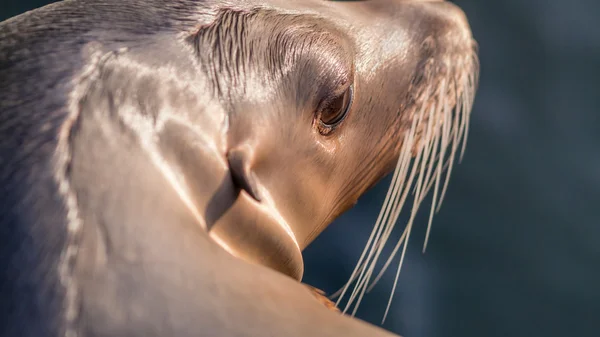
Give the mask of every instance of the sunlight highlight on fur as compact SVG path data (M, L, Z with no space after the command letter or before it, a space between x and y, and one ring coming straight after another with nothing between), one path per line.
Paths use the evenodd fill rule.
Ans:
M455 157L461 144L460 161L464 154L474 96L478 82L479 62L474 51L465 58L449 60L441 63L440 69L446 69L429 80L430 84L418 94L415 113L410 128L405 134L401 145L399 157L387 194L371 234L355 268L345 286L331 297L338 297L336 307L347 297L343 311L345 313L352 309L351 315L355 315L364 295L374 287L391 264L398 251L402 248L392 288L382 322L386 319L392 302L415 218L422 203L432 188L433 193L427 228L423 246L424 253L429 239L434 213L438 212L446 193ZM412 204L410 208L410 216L402 234L380 271L373 277L373 273L408 198L412 193Z

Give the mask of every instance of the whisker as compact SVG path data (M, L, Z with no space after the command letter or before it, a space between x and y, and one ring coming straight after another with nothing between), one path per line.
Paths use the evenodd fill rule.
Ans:
M382 207L379 214L375 225L365 246L357 264L352 273L350 279L343 288L339 290L333 296L340 296L340 299L336 303L336 307L347 290L350 284L356 279L358 270L364 268L364 266L361 266L365 257L365 255L373 240L376 232L379 232L381 221L387 212L386 207ZM399 173L399 168L401 164L401 161L398 161L395 168L394 173L390 187L387 193L383 204L387 205L392 195L392 192L396 184Z
M474 96L479 78L479 61L474 51L467 59L449 65L447 77L441 77L435 84L436 89L432 91L433 85L426 86L415 98L422 104L416 106L411 126L406 132L402 140L399 156L394 170L392 180L374 226L358 261L348 281L332 297L337 297L336 306L348 295L343 314L352 309L351 315L355 315L365 294L371 291L381 279L402 247L391 291L382 322L387 318L398 282L400 273L406 254L412 228L420 207L429 192L433 189L431 204L422 251L425 252L430 236L434 213L438 213L448 188L449 180L457 154L460 148L459 161L462 161L465 151ZM413 197L409 219L400 237L383 265L373 278L375 268L397 222L410 193Z
M399 181L395 187L393 193L395 197L402 195L400 199L394 200L394 205L390 207L390 204L387 205L388 211L386 212L389 216L389 211L392 211L392 220L391 221L386 217L385 229L380 239L381 241L374 242L370 255L371 259L370 266L359 278L357 285L367 284L371 274L387 241L399 214L398 208L402 208L407 196L408 189L405 188L406 191L401 193L401 188L404 186L410 186L414 177L415 170L412 170L408 184L403 184L406 177L405 173L409 166L412 146L415 139L415 129L419 121L415 120L407 138L408 138L401 151L402 157L398 160L402 162L401 171L398 177ZM352 303L356 295L356 292L362 289L360 297L356 304L355 312L364 293L364 286L357 286L347 304L346 311Z
M346 306L346 310L350 307L355 297L357 292L363 290L364 286L367 282L377 261L383 247L388 238L395 221L389 221L389 212L393 210L392 217L396 218L395 214L398 206L404 204L405 197L397 199L400 194L401 188L407 186L404 182L406 178L406 172L409 166L411 158L411 152L416 133L416 126L419 122L422 114L420 111L419 118L414 119L410 130L406 136L402 146L400 155L398 161L401 164L398 177L398 182L394 187L392 192L393 198L389 203L383 206L387 210L383 220L387 223L381 228L385 228L382 237L374 242L367 260L371 260L369 268L364 270L361 274L353 292ZM360 296L356 306L357 308L363 296Z

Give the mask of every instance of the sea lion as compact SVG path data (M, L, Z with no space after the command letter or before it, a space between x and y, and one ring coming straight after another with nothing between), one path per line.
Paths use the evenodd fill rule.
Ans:
M353 205L362 193L395 168L393 190L386 208L394 217L406 196L396 192L417 188L416 204L432 185L437 192L448 153L452 160L458 144L466 133L478 68L474 44L464 13L447 2L400 1L328 2L319 0L207 1L110 0L96 1L62 1L0 23L0 213L1 323L4 336L390 336L384 330L326 309L300 281L303 271L301 251L338 215Z

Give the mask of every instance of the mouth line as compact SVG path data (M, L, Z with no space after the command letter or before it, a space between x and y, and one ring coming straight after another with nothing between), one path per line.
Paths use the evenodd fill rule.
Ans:
M467 113L463 117L467 123L475 91L478 85L479 65L476 42L472 40L472 47L469 52L457 53L439 58L431 57L423 61L418 68L417 75L414 76L407 94L407 103L403 113L410 116L409 125L417 118L415 142L412 152L415 158L426 142L443 130L444 126L457 121L447 117L451 114ZM463 144L466 144L466 130L458 129L453 130L464 135ZM461 159L464 151L464 147L461 151ZM427 131L432 131L426 138ZM434 110L433 114L427 112Z

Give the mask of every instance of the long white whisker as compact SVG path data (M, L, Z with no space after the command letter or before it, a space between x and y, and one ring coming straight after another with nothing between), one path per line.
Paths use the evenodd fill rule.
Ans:
M400 210L406 198L407 193L403 193L402 198L396 200L393 206L388 208L392 210L393 220L388 220L384 226L385 230L381 238L381 243L378 243L376 250L372 250L370 256L374 253L369 268L365 270L365 273L360 276L354 291L349 300L346 309L347 309L357 295L356 292L362 290L354 311L355 313L364 292L364 285L367 284L373 269L377 262L379 256L392 230L397 218L396 210L399 206ZM401 160L402 164L399 175L400 181L395 187L393 194L396 198L400 193L400 189L404 186L410 186L414 173L411 173L408 184L403 183L406 177L405 173L409 166L410 160L410 149L412 148L416 132L415 132L418 121L414 120L407 141L403 143L404 150L400 152L404 155L398 160Z
M372 231L360 257L358 262L353 271L349 280L342 289L339 290L331 297L340 296L340 297L336 303L336 306L338 306L345 293L350 285L356 278L359 270L364 268L363 261L368 250L375 236L376 232L378 232L380 227L381 221L387 207L383 207L380 211L375 225ZM393 175L392 181L389 188L384 201L384 206L388 204L394 188L398 180L399 167L402 162L398 161Z
M436 84L436 89L432 92L432 84L414 96L421 105L415 112L410 128L403 137L399 155L385 199L374 226L358 261L348 281L332 297L338 297L336 305L340 304L344 297L349 294L343 313L352 309L351 315L355 315L363 298L381 279L402 247L395 277L382 322L385 322L390 309L406 254L411 233L419 208L432 188L433 193L422 251L425 252L430 236L434 213L438 212L448 189L449 181L457 154L460 162L464 156L469 129L469 125L474 96L479 79L479 61L474 51L468 58L446 63L448 71ZM409 194L414 195L409 219L399 239L396 243L390 255L374 278L374 271L403 210ZM352 291L348 291L353 284Z

